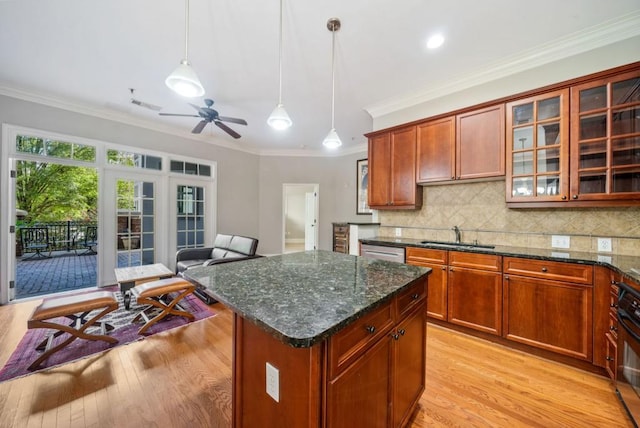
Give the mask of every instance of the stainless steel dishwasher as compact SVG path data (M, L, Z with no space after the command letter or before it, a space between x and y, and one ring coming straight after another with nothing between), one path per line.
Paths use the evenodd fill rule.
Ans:
M405 263L405 249L400 247L381 246L377 245L363 244L361 246L361 256L370 258L397 262L401 263Z

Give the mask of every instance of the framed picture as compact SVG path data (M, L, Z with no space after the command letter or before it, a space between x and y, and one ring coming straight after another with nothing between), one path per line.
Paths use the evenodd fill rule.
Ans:
M356 215L368 215L372 214L372 210L370 208L368 204L368 159L361 159L357 161L357 206Z

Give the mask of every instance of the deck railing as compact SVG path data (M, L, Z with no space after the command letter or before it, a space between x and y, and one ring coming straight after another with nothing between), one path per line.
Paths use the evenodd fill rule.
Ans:
M25 227L47 227L49 236L50 249L53 251L73 251L80 248L83 241L88 226L97 226L97 222L93 221L60 221L58 222L52 222L33 224ZM18 228L16 235L16 240L20 245L20 228ZM27 253L32 250L22 250L23 253Z

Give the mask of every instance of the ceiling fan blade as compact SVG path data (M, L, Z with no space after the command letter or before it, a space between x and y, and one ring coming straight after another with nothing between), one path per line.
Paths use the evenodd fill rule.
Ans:
M220 116L219 115L218 120L244 125L248 125L247 124L246 120L237 118Z
M192 133L197 134L201 133L204 128L207 124L208 123L206 120L202 120L193 128Z
M220 128L226 132L234 138L237 139L241 137L241 135L218 120L215 120L214 123Z
M138 100L134 98L131 98L131 103L135 105L156 111L159 111L163 108L161 107L153 104Z
M159 115L164 116L172 116L189 117L199 117L201 116L189 114L181 114L163 113L159 113Z
M191 106L197 110L200 114L207 115L206 111L201 107L191 103L187 103Z

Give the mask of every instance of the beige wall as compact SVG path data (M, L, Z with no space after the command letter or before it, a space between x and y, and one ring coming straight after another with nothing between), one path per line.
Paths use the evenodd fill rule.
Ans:
M455 237L451 228L456 224L462 231L462 241L467 242L478 240L479 243L540 248L551 248L551 234L570 235L572 251L597 251L597 237L611 237L613 253L640 256L640 207L614 208L508 209L505 202L505 181L501 181L426 186L423 190L423 208L417 211L377 211L381 225L380 236L395 237L395 227L401 227L403 237L452 241Z

